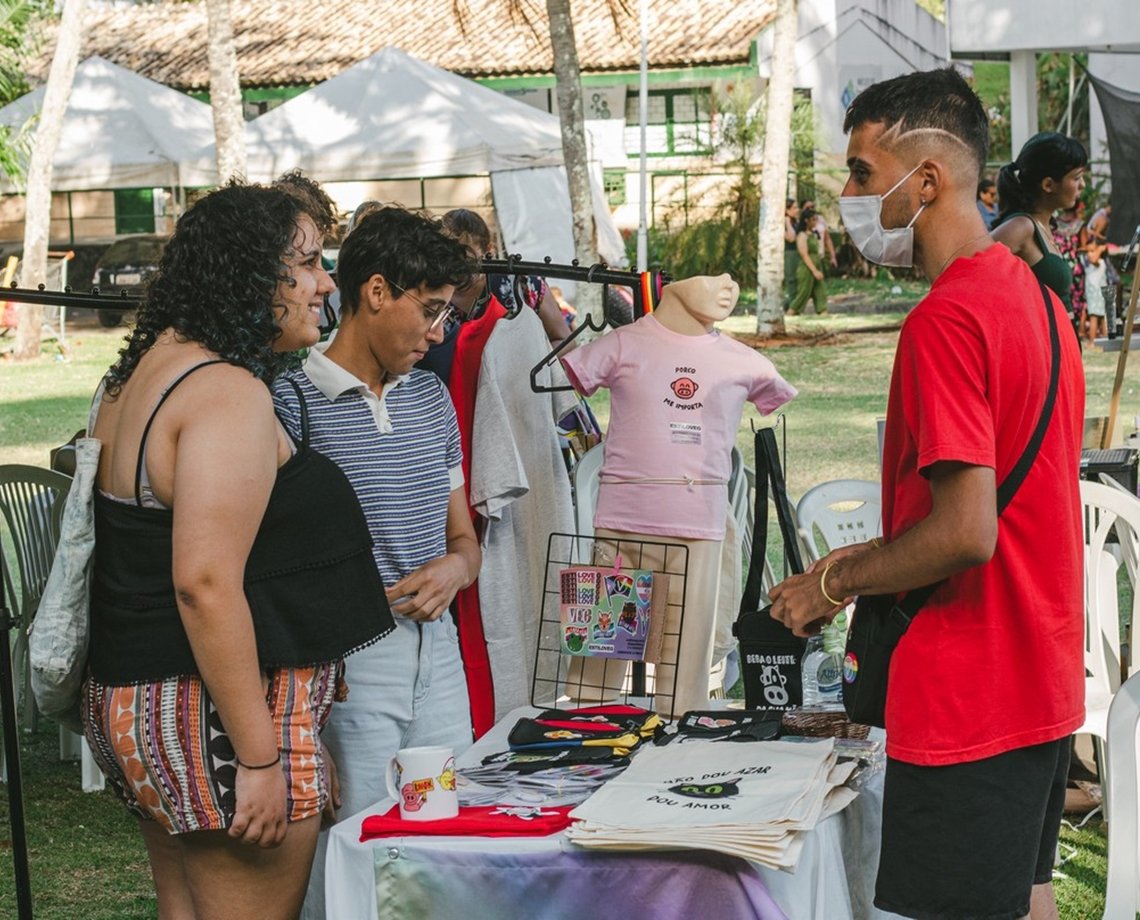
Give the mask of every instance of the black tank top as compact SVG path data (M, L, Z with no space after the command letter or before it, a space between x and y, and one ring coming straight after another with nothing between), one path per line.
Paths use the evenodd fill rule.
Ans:
M364 515L349 481L333 461L308 447L308 416L301 398L302 439L295 454L280 468L246 564L243 587L250 607L261 668L300 667L334 661L387 635L395 627L372 553L372 543ZM151 424L166 398L191 373L218 360L192 367L172 383L156 406L141 437L135 486L136 504L123 503L96 492L94 501L96 544L91 599L90 669L94 680L107 685L139 684L199 672L177 608L172 576L172 510L139 504L142 457Z

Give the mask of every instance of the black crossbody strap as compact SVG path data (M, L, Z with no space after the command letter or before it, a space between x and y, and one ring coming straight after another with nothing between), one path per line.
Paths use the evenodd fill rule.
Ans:
M1038 454L1053 414L1059 385L1060 365L1061 361L1059 332L1055 312L1045 285L1039 281L1041 292L1049 323L1051 352L1051 367L1049 384L1044 404L1034 430L1018 461L997 489L997 507L999 516L1009 504L1023 482ZM909 619L914 617L942 583L943 582L910 591L897 606Z
M1025 479L1041 447L1053 413L1059 386L1060 365L1061 361L1059 332L1055 312L1044 283L1039 282L1049 321L1052 363L1048 391L1039 419L1028 443L1017 463L997 489L998 511L999 515L1004 511Z
M789 570L794 574L803 573L803 566L795 529L792 523L785 483L779 458L774 429L763 428L756 430L754 440L756 461L753 535L748 573L740 608L741 614L758 609L762 588L762 580L767 539L769 486L776 506L778 523L782 534Z

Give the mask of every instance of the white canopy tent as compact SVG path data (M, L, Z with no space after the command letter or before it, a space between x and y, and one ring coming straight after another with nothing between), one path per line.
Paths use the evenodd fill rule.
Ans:
M264 181L296 167L320 181L329 182L472 175L489 175L500 229L508 251L533 260L548 256L560 263L573 259L570 210L558 118L388 47L245 125L249 178ZM613 265L624 261L624 247L601 192L600 182L595 181L595 207L601 256Z
M217 175L211 148L203 157L203 148L214 140L211 106L94 55L78 65L54 162L52 184L53 191L157 187L176 188L217 184ZM40 111L45 90L42 86L0 109L0 123L17 131ZM11 181L2 179L0 190L6 193L18 191Z

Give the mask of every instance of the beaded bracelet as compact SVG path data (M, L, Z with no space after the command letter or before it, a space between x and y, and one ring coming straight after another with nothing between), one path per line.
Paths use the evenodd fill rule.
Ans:
M826 578L828 573L835 561L826 564L821 575L820 584L821 593L826 600L835 607L839 607L843 606L842 601L838 601L830 596L826 588Z
M268 769L280 763L281 759L281 753L278 751L276 758L270 762L258 765L251 765L244 763L239 759L236 760L238 766L252 771Z

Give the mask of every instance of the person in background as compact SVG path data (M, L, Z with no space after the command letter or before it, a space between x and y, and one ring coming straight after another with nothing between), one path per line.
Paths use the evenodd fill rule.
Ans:
M827 297L821 258L822 243L814 229L817 216L815 212L808 207L801 212L801 218L797 227L796 245L799 261L796 272L796 296L786 311L793 316L801 314L809 299L813 302L817 314L821 315L827 313Z
M311 349L302 368L275 382L274 401L287 429L297 437L307 415L310 444L343 469L362 505L373 544L373 557L397 622L395 632L382 642L347 656L345 677L353 690L328 723L324 740L336 760L341 784L341 816L353 814L386 797L383 765L402 747L445 744L460 754L472 741L466 682L455 623L447 610L457 592L475 580L482 559L464 494L459 436L452 402L438 377L414 366L442 336L455 287L469 283L474 265L463 246L443 234L439 222L397 207L385 207L364 217L346 238L337 265L343 304L337 336ZM324 916L324 872L313 872L303 916ZM322 868L327 836L322 834L317 865Z
M897 266L918 265L932 284L929 293L908 315L901 329L889 392L882 466L884 543L842 547L771 590L772 615L800 635L817 630L856 595L896 595L933 584L937 588L893 651L886 701L886 773L875 907L915 918L1057 918L1051 880L1065 793L1071 734L1084 723L1082 516L1078 472L1083 426L1085 381L1078 347L1069 335L1060 335L1056 398L1036 457L998 521L998 490L1029 445L1047 401L1052 371L1051 327L1065 321L1061 303L1008 248L994 244L976 208L976 183L987 154L989 126L986 110L960 74L951 68L899 77L865 88L846 111L848 180L839 203L845 224L864 253Z
M1108 242L1107 237L1111 219L1112 207L1110 203L1106 203L1094 212L1087 225L1088 243L1104 244Z
M988 177L980 180L977 187L977 207L987 230L992 230L997 220L999 213L997 201L997 190L996 183Z
M1088 344L1092 345L1098 337L1108 335L1106 312L1106 289L1114 293L1114 289L1108 287L1108 269L1107 244L1090 242L1085 250L1088 264L1085 276L1085 285L1087 324L1084 329Z
M825 256L828 264L834 271L838 266L837 255L827 222L823 216L818 210L813 200L808 199L803 202L801 212L808 210L815 212L811 228L820 240L821 251Z
M545 279L539 276L520 276L479 273L465 286L456 290L452 305L455 311L444 328L441 341L433 344L430 350L417 366L435 372L445 384L450 385L461 322L481 318L493 295L512 316L523 308L533 310L540 319L552 347L556 346L570 332L570 324L552 293ZM466 246L472 258L477 260L492 251L492 237L488 225L476 212L466 209L454 209L443 215L442 222L446 232Z
M800 259L796 244L797 230L800 212L799 207L794 198L786 198L784 232L784 271L785 293L785 309L796 299L796 285L797 269L800 263Z
M277 423L267 383L285 366L285 354L317 342L320 304L333 285L320 263L322 236L302 200L275 188L232 184L204 196L179 219L125 346L104 380L92 434L103 443L94 508L99 544L94 563L89 668L82 702L87 741L114 791L140 822L163 918L295 917L301 905L322 813L338 796L319 733L332 707L344 655L393 629L360 507L342 472Z
M457 291L455 305L464 316L478 316L493 293L512 316L521 308L530 308L539 316L551 345L555 346L563 340L570 331L566 320L545 279L539 276L512 276L493 274L477 274L468 288ZM469 249L478 257L492 254L492 240L489 226L476 212L466 209L453 209L442 217L449 233L467 244Z
M1072 273L1072 282L1070 294L1074 317L1078 329L1082 329L1087 318L1087 311L1085 278L1087 261L1086 252L1088 235L1084 218L1085 208L1083 202L1079 200L1070 208L1061 209L1055 216L1053 222L1053 239L1058 251L1067 262Z
M549 289L551 296L557 305L567 327L570 331L574 328L577 315L577 310L565 297L560 287L552 285Z
M295 198L312 218L323 240L331 236L338 226L338 211L335 204L319 183L307 176L299 169L293 169L283 174L272 182L271 186Z
M1001 212L992 233L994 239L1002 243L1030 267L1034 275L1058 295L1064 304L1075 333L1079 341L1079 314L1074 313L1073 292L1073 270L1056 245L1051 224L1056 210L1074 208L1085 185L1084 174L1089 158L1082 144L1075 139L1055 132L1042 132L1030 138L1023 146L1016 159L1001 169L997 180Z

